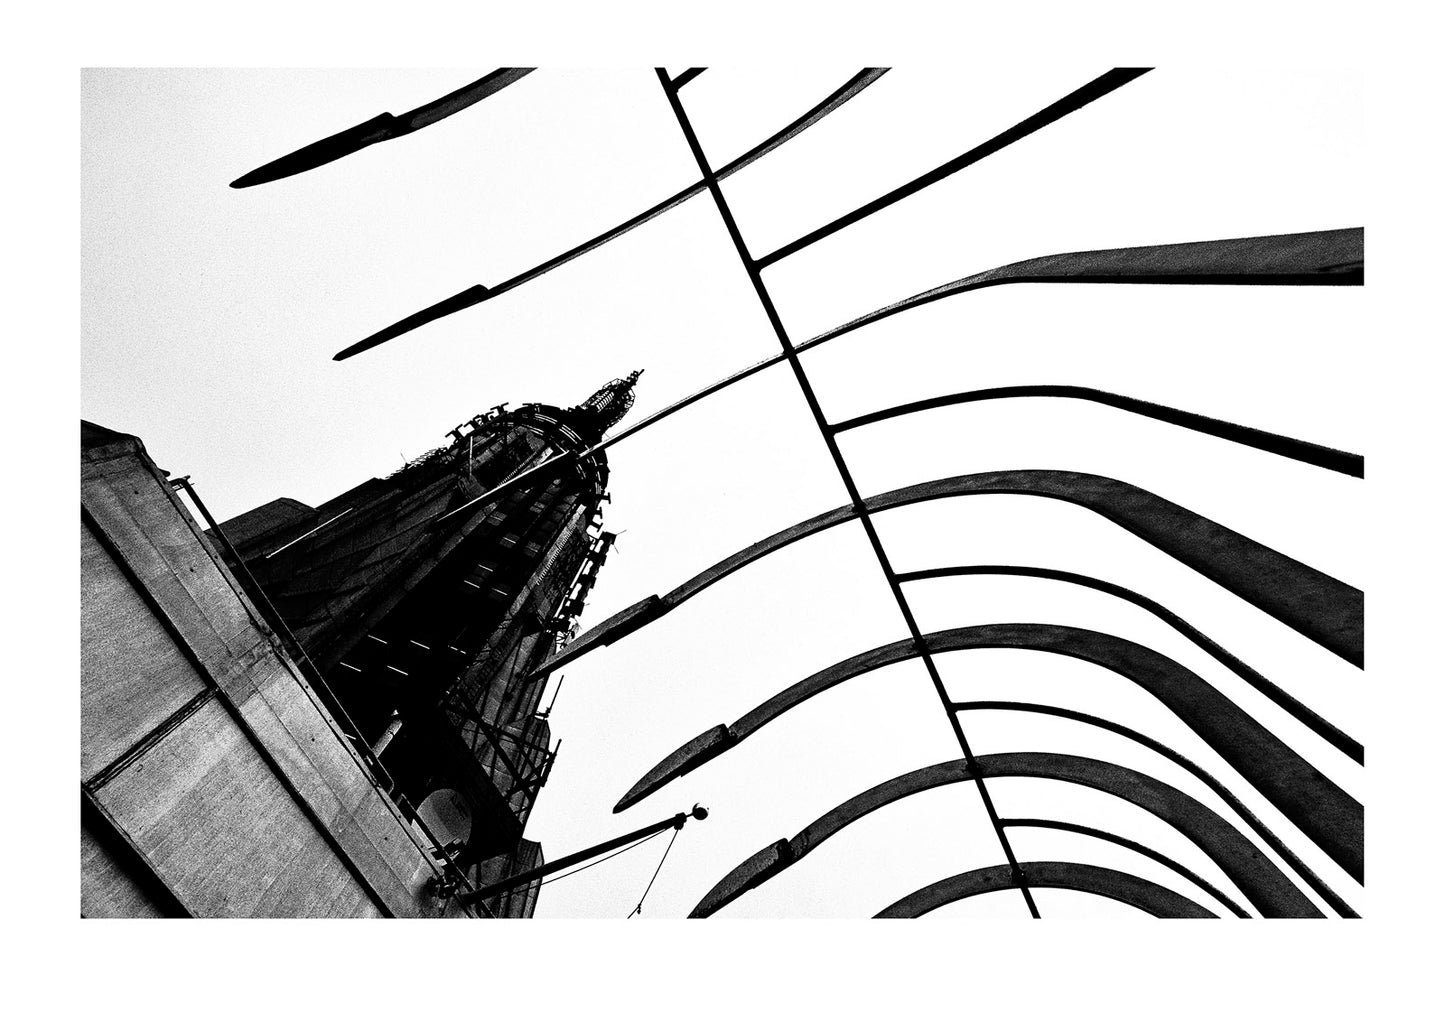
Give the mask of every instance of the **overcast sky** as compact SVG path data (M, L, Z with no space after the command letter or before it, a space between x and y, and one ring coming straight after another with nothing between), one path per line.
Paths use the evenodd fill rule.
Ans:
M635 418L778 350L776 341L707 195L534 282L342 363L330 355L375 330L474 283L495 284L631 216L696 179L696 166L651 70L541 71L453 118L300 176L237 192L226 185L246 170L384 111L403 113L492 69L416 70L101 70L83 76L82 416L141 437L161 468L190 476L218 519L284 495L314 504L444 442L446 430L499 402L575 404L608 379L642 367ZM553 858L701 802L713 815L684 829L644 907L644 917L681 917L741 859L881 780L959 754L921 663L878 670L822 695L619 817L610 807L657 760L700 731L735 718L807 674L906 633L860 525L852 522L790 547L715 586L660 622L567 668L552 724L563 748L527 830ZM924 288L1011 261L1062 251L1364 226L1361 80L1344 71L1158 69L1004 151L766 271L765 280L794 342ZM957 296L863 329L802 356L829 420L964 389L1035 382L1093 386L1366 454L1366 405L1352 398L1366 326L1364 288L1013 286ZM841 446L864 495L927 479L991 469L1061 468L1109 475L1153 491L1354 585L1365 587L1364 482L1079 401L1013 400L928 412L844 435ZM615 447L605 528L623 533L581 620L584 628L789 524L847 502L842 486L787 366L776 366ZM751 252L760 255L965 151L1108 69L1055 63L1009 71L898 67L831 117L723 184ZM1360 672L1096 515L1055 501L988 495L880 514L876 525L897 569L1013 562L1094 574L1156 598L1368 746L1371 733ZM973 785L921 794L865 818L721 915L860 917L935 879L1003 860ZM1363 801L1362 772L1154 617L1104 594L1036 580L975 577L914 583L905 589L923 630L1024 620L1095 628L1148 644L1207 678ZM1221 778L1340 895L1368 915L1366 894L1164 708L1123 678L1065 658L1024 651L965 651L937 658L952 697L1050 702L1113 718L1172 745ZM712 68L683 88L683 101L714 167L752 146L830 93L857 67ZM1155 818L1106 796L1042 780L989 781L1001 815L1055 817L1111 829L1171 854L1243 901L1205 856ZM1066 750L1134 765L1234 817L1200 782L1152 752L1076 723L992 712L962 719L974 751ZM622 917L638 902L667 837L542 890L538 917ZM1068 858L1132 870L1225 913L1207 894L1144 858L1079 836L1013 831L1020 859ZM1124 905L1057 891L1036 893L1045 917L1133 915ZM937 916L1023 917L1023 898L1011 890L952 905Z

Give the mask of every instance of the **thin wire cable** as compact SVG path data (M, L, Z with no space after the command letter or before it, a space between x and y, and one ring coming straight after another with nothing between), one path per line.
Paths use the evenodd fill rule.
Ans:
M659 831L645 837L606 856L595 860L579 867L542 881L538 887L569 877L635 848L655 838L665 831Z
M914 641L966 762L973 767L976 762L956 714L949 709L950 698L872 521L871 517L828 424L809 380L761 276L760 265L749 252L716 176L700 145L676 89L672 86L663 68L655 71L740 259L803 394L816 425L846 489L911 636ZM1033 918L1040 918L1036 904L980 772L976 777L976 785L993 829Z
M671 850L682 828L678 827L673 830L673 835L654 873L635 908L626 918L641 914L642 906Z

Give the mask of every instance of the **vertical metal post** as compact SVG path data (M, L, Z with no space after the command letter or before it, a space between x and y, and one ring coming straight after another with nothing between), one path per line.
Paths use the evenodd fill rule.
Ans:
M956 714L951 710L949 696L877 533L866 506L836 443L814 392L762 279L760 265L750 255L715 175L700 145L674 86L663 69L658 67L656 73L732 241L801 390L869 541L931 680L964 757L975 775L975 782L998 840L1032 917L1040 917L1035 903Z

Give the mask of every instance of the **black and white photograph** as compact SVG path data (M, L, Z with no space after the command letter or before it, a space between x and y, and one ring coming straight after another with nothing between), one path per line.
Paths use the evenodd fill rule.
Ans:
M1191 53L1102 25L989 51L998 22L941 6L687 11L643 4L579 44L606 11L563 6L555 40L540 9L487 20L489 10L297 12L296 34L237 9L192 33L80 47L54 131L78 289L54 288L78 326L56 387L79 389L80 585L52 616L79 674L48 666L58 782L80 748L78 862L70 796L50 792L60 848L50 911L80 960L116 948L145 999L163 987L150 953L211 963L230 1012L270 999L284 1016L337 1011L534 1010L565 975L560 1011L727 1014L766 1002L787 1013L939 1015L969 1009L970 983L991 985L987 1009L1052 1018L1045 1001L1135 1016L1206 1016L1244 997L1244 1017L1427 1014L1429 997L1371 983L1377 958L1421 980L1418 944L1395 924L1438 910L1410 890L1431 876L1437 798L1421 785L1438 671L1420 650L1437 625L1430 495L1404 495L1438 459L1429 316L1406 309L1405 192L1378 177L1395 125L1437 129L1382 102L1375 54L1353 53L1344 21L1307 27L1309 8L1281 3L1233 53L1208 48L1230 25L1210 24ZM370 20L366 45L327 35ZM57 441L54 490L74 479Z

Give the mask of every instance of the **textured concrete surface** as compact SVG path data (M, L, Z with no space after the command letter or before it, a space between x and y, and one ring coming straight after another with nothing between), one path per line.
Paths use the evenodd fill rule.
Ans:
M88 807L82 839L82 914L87 916L173 914L200 916L429 916L442 908L423 888L436 872L419 838L382 791L246 596L134 438L91 427L82 437L82 803Z

